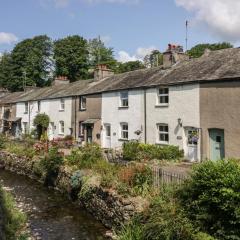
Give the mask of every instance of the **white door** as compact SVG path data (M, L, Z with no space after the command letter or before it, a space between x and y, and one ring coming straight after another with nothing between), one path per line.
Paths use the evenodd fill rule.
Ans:
M192 162L197 161L198 159L198 146L199 134L198 129L192 128L188 128L187 130L186 128L187 144L187 159Z
M51 121L49 125L48 136L49 140L53 140L54 138L54 123L52 122Z
M104 125L105 129L105 134L104 134L105 136L104 138L105 146L103 147L107 148L111 148L111 126L110 124L106 124Z

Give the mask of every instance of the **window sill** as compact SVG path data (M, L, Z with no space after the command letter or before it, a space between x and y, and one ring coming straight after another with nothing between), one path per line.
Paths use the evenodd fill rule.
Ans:
M64 133L60 133L57 135L61 136L64 136Z
M167 104L156 104L155 107L158 108L165 107L169 107L169 106L168 102Z
M85 109L79 109L80 112L82 112L86 111L86 107Z
M59 109L59 112L64 112L66 110L64 109Z
M126 139L123 139L122 138L118 139L119 141L124 142L128 142L130 140Z
M156 142L156 145L162 145L166 146L169 145L169 142Z
M124 109L128 109L130 107L128 106L119 106L118 108L119 110Z

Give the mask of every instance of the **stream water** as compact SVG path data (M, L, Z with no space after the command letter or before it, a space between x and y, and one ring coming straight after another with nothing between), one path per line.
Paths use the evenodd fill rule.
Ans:
M22 176L17 175L4 170L0 170L0 180L1 184L4 188L12 193L15 198L18 207L27 214L28 218L29 226L31 233L36 239L49 240L100 240L105 239L104 235L107 230L89 214L83 209L73 204L67 199L60 194L46 188L35 181Z

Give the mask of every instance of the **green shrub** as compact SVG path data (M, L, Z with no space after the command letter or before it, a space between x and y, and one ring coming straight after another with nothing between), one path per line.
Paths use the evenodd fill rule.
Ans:
M190 219L196 223L196 225L200 226L201 230L214 236L218 239L240 239L240 164L233 160L222 160L216 162L208 161L196 167L193 172L191 178L183 187L179 192L182 205L185 209Z
M58 148L56 147L52 147L51 149L50 147L48 154L41 160L41 164L43 168L46 172L57 173L61 165L63 165L64 160L62 154L58 152Z
M7 148L9 152L13 153L20 157L21 157L25 156L29 158L33 158L35 155L35 151L33 147L26 147L22 145L15 143L13 144L9 144L11 145L7 147L9 148Z
M21 231L25 225L26 223L26 216L17 209L13 198L10 194L6 192L0 187L0 207L3 220L3 226L6 237L7 240L13 240L18 239L19 236Z
M183 156L183 150L179 150L179 148L180 147L168 145L170 146L164 146L147 144L143 144L136 141L129 141L129 142L123 144L123 158L126 160L136 160L140 161L143 160L150 160L154 159L163 160L174 160L181 159Z
M100 160L103 159L102 155L102 151L100 146L96 144L87 144L86 146L82 147L78 150L74 150L67 158L67 163L70 165L77 165L79 169L87 168L91 169L94 163L96 163Z
M7 140L5 136L1 134L0 135L0 150L6 148L6 140Z
M128 142L124 142L123 147L123 158L126 160L138 160L138 154L139 142L135 141L130 141Z

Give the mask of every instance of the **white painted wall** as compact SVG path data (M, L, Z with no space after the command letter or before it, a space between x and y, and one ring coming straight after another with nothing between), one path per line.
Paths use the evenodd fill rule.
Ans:
M200 128L200 114L199 91L199 84L191 84L193 85L170 86L169 89L169 105L164 107L157 106L157 88L148 89L146 94L147 102L146 104L147 108L147 142L153 144L159 143L157 142L158 137L157 124L162 123L168 124L169 128L169 144L178 146L182 149L184 149L185 154L187 151L187 140L185 134L184 127L190 126L193 127ZM183 126L181 128L178 124L178 118L182 119ZM198 144L198 159L200 159L200 144Z
M36 101L29 102L29 113L25 113L25 102L17 103L16 112L16 116L22 118L21 122L22 124L22 130L23 128L23 122L27 122L29 124L30 121L30 130L34 129L33 122L35 116L39 113L43 113L47 114L50 118L50 122L55 126L53 129L53 133L51 136L51 138L63 137L70 134L71 133L70 128L71 128L72 112L72 98L64 98L65 100L65 109L64 111L60 110L60 99L53 99L41 100L41 107L40 112L38 112L38 102ZM64 130L64 134L59 135L59 121L64 121L65 128Z
M111 148L117 148L122 146L123 141L118 140L121 138L120 132L121 133L120 123L124 122L128 123L129 133L129 140L135 139L139 139L143 142L144 135L137 136L134 132L138 130L143 130L143 119L144 115L143 106L143 90L128 90L129 98L129 107L125 109L119 108L120 104L120 92L116 92L104 93L102 95L102 124L103 128L102 135L102 147L108 147L108 143L105 137L105 131L104 124L111 124Z

